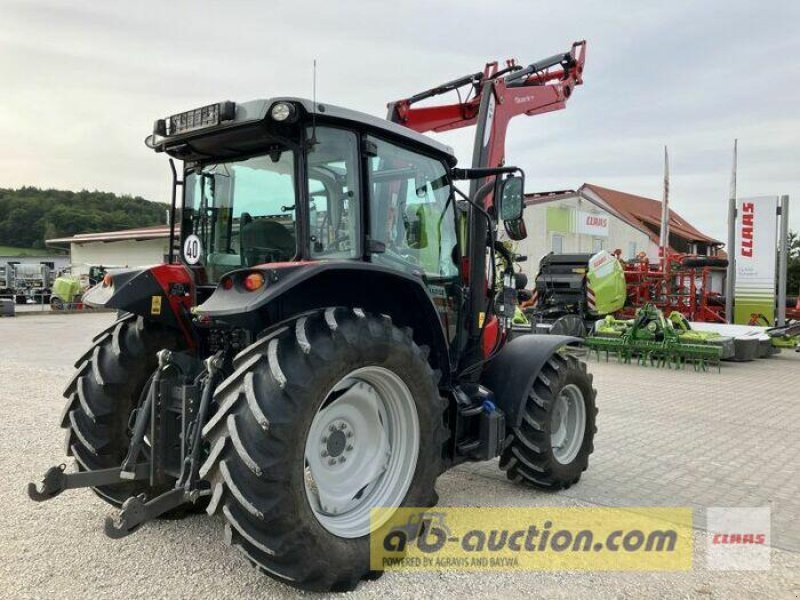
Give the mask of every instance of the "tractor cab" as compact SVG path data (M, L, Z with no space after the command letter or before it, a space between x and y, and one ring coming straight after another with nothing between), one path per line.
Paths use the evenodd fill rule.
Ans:
M304 261L343 261L364 260L409 273L423 273L439 279L458 276L457 219L456 205L451 200L451 168L457 163L451 149L404 127L357 112L298 99L276 99L237 104L226 102L159 120L147 144L185 162L179 233L182 259L205 285L217 285L228 272L260 265Z

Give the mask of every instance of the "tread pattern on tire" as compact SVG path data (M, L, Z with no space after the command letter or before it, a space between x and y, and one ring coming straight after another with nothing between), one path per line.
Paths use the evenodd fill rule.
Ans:
M213 487L208 513L221 512L225 518L225 541L240 550L252 564L270 576L301 589L319 591L347 591L374 574L369 571L368 542L365 538L349 539L337 538L323 529L311 514L304 492L298 493L298 464L304 460L297 441L310 424L307 406L300 406L323 391L310 386L322 369L343 369L347 361L377 364L397 359L391 358L399 346L412 354L411 362L429 375L429 388L437 400L430 409L438 418L428 425L434 457L424 457L422 445L415 480L423 479L423 487L413 483L405 503L414 506L434 506L437 500L433 484L441 469L441 448L447 438L444 411L448 403L438 400L437 376L428 363L426 349L414 344L411 330L395 327L388 316L366 314L358 309L329 308L298 315L289 322L277 324L234 359L234 372L218 387L214 398L218 409L202 430L211 450L201 472ZM374 354L366 356L364 346L368 344Z
M95 336L92 345L75 363L76 371L62 393L67 399L61 418L61 427L66 429L65 453L75 458L80 470L111 468L119 465L125 456L129 442L127 431L129 417L139 400L142 388L157 364L157 353L161 348L176 348L177 336L168 330L145 322L143 318L128 313ZM120 506L129 496L148 491L146 482L132 482L111 487L92 488L100 497L115 506Z
M529 393L520 426L513 429L513 433L508 436L500 461L500 466L510 480L520 483L526 483L542 489L553 490L566 489L579 481L582 472L587 469L589 456L593 451L593 438L597 430L596 421L597 409L595 403L596 392L592 385L592 374L588 372L584 362L571 355L554 354L545 364L535 381ZM549 411L565 381L576 376L583 381L589 431L583 446L569 469L558 464L553 457L550 443Z

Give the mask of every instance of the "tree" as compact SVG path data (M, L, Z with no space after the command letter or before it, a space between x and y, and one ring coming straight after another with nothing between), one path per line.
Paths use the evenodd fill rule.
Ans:
M16 189L0 189L0 244L25 248L44 248L46 239L69 236L81 233L88 233L156 225L164 223L165 204L148 201L140 197L118 196L114 194L87 190L77 192L50 189L44 190L32 186Z

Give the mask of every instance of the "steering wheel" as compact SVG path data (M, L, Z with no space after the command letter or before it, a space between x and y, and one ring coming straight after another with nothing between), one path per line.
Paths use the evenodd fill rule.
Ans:
M349 247L342 247L342 244L350 244L352 240L350 234L345 234L345 235L337 237L321 250L314 252L318 255L323 255L335 252L340 252L349 250ZM316 243L316 240L311 240Z

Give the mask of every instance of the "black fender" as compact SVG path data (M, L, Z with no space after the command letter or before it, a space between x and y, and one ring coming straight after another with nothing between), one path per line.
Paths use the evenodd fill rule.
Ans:
M502 348L495 358L490 361L480 383L493 392L496 405L506 414L506 425L510 428L519 426L523 415L522 408L537 376L549 358L560 348L566 345L582 343L581 339L576 337L544 334L528 334L514 338Z
M345 306L362 309L372 313L389 315L397 326L413 328L415 342L431 349L431 362L441 370L445 381L449 378L450 367L449 346L438 310L421 275L412 275L379 265L358 261L314 261L308 262L270 264L234 271L225 275L211 296L202 304L196 307L195 312L199 317L259 331L306 311L332 306ZM249 292L244 285L244 278L255 272L262 273L265 283L261 288Z
M88 290L83 296L82 301L91 307L113 309L138 315L174 328L181 329L187 335L184 312L188 313L193 297L193 285L191 277L187 269L180 265L165 265L146 268L130 269L114 271L111 276Z

